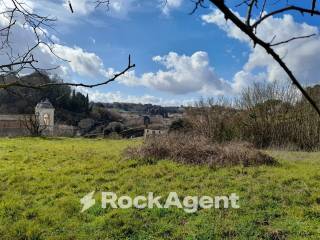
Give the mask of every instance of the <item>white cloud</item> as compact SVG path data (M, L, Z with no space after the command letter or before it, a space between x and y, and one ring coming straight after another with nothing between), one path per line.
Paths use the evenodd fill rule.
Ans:
M229 37L239 40L243 42L247 42L250 40L249 39L245 33L244 33L238 28L230 21L226 21L224 16L220 11L216 9L211 14L205 15L202 16L202 21L203 19L204 23L211 23L216 25L227 33ZM240 15L236 13L235 13L239 18L240 16Z
M96 54L88 52L79 47L71 47L60 44L51 45L54 53L58 56L69 61L63 61L52 54L47 46L41 44L32 51L34 58L40 62L33 64L39 68L47 69L59 66L61 67L51 72L61 75L64 78L70 79L72 74L76 74L81 77L89 77L94 80L108 77L108 74L114 71L105 68L101 59ZM12 52L13 56L23 55L25 53L36 43L35 35L32 29L27 25L18 22L13 26L12 26L9 40L12 48ZM8 56L3 53L11 51L6 45L5 48L1 49L0 59L0 63L5 64L10 61ZM0 28L4 27L8 24L6 19L0 14ZM51 34L44 29L43 30L49 37L57 42L61 41L54 35L49 35ZM11 5L1 5L0 10L4 11L5 9ZM45 38L42 32L38 32L40 38ZM2 41L5 36L1 36ZM30 8L31 4L28 5Z
M182 4L182 0L160 0L160 7L162 8L162 12L166 15L168 15L169 14L171 10L179 8Z
M104 68L103 61L96 54L87 52L81 48L77 47L73 47L64 46L59 44L55 44L53 49L56 54L60 57L68 61L67 65L68 64L72 72L76 73L81 76L96 78L106 77L107 73L106 69Z
M257 30L258 37L268 42L275 38L273 43L280 42L295 37L313 34L317 34L317 36L312 38L302 39L274 47L275 51L282 57L284 61L303 84L312 84L319 83L320 68L318 67L320 60L320 43L319 30L317 27L302 23L295 22L294 18L290 15L285 15L282 17L271 17L262 23ZM216 25L221 29L225 31L229 37L248 44L251 50L249 57L242 70L237 73L234 78L233 86L236 91L249 84L253 81L260 81L264 80L273 81L284 81L288 79L287 75L271 57L266 53L264 49L258 46L253 48L252 43L247 36L243 33L233 24L230 21L226 22L222 13L215 9L211 14L202 16L204 23L211 23Z
M208 54L205 52L199 51L190 56L180 55L174 52L170 52L168 55L162 56L154 56L153 61L164 66L165 70L160 70L157 72L144 73L141 77L136 76L134 70L121 79L121 82L129 86L142 85L156 90L173 93L174 94L182 94L198 92L204 94L211 94L218 95L230 89L230 85L226 81L216 76L214 69L210 66Z
M134 11L143 5L148 6L147 4L142 2L138 0L111 0L109 4L100 4L99 9L103 11L105 10L107 15L114 17L124 17L130 12ZM91 0L71 0L74 11L76 15L88 15L97 10L95 1ZM158 0L161 11L167 16L173 9L179 8L182 4L183 0ZM69 5L68 0L63 0L65 1L63 4L64 8L69 10Z
M184 99L180 100L176 99L168 99L160 97L158 97L146 94L141 96L131 95L122 94L120 91L112 92L102 92L98 90L93 90L85 88L78 88L78 90L84 93L89 95L90 101L99 102L113 102L132 103L151 104L165 106L178 106L182 105L187 106L192 104L197 100L195 99Z
M233 82L231 83L234 94L239 92L243 89L251 85L252 85L252 83L264 82L267 78L267 74L264 72L260 72L256 74L254 74L249 71L247 71L241 70L234 75Z

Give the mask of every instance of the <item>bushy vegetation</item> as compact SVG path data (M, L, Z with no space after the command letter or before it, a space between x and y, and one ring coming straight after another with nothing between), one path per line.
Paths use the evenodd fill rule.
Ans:
M171 124L169 128L169 132L182 132L187 133L192 131L192 125L190 121L188 119L184 118L179 118L181 119L174 120Z
M205 165L212 167L231 166L235 165L246 166L269 165L276 164L276 161L271 157L255 149L249 144L233 142L222 144L214 144L204 137L205 136L190 134L179 134L171 133L167 135L150 137L146 139L143 145L135 147L132 147L126 150L125 155L129 158L137 159L146 162L153 163L159 160L165 159L169 159L177 162L186 164Z
M320 153L268 152L281 164L273 166L244 167L238 166L214 169L205 166L180 164L176 162L163 160L153 164L144 164L137 160L125 160L120 155L123 150L133 144L140 144L140 142L125 140L51 139L28 138L17 139L0 139L0 240L47 240L88 239L92 240L105 239L223 239L241 240L254 239L319 239L320 193L319 185L320 175ZM99 191L112 191L120 195L138 196L151 192L164 197L171 191L176 191L181 197L189 195L202 195L216 196L225 195L235 192L240 196L240 209L202 209L192 214L186 213L181 209L172 208L168 209L101 209ZM80 198L92 191L96 191L96 206L81 214Z
M318 115L300 95L290 86L286 86L275 83L264 83L262 84L255 84L251 87L243 91L241 97L232 101L228 101L224 99L218 101L213 99L203 100L197 103L196 107L191 107L187 109L187 120L192 123L194 132L207 137L213 142L242 141L250 142L259 148L265 148L272 147L311 151L320 149L320 120ZM319 103L320 86L306 89Z

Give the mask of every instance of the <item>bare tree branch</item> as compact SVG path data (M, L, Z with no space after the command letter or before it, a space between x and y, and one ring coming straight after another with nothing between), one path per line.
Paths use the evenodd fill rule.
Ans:
M0 0L0 2L5 10L0 13L1 16L7 21L7 25L0 29L0 54L7 56L7 63L0 64L0 74L18 74L25 69L30 68L34 68L35 64L39 62L34 56L33 52L41 45L44 45L49 48L52 53L53 42L47 34L46 28L52 28L52 24L57 20L46 16L41 16L31 11L24 1L12 0L8 1ZM17 50L12 45L11 41L13 29L15 26L29 28L32 32L34 36L35 42L31 47L26 44L26 48L25 52L16 52Z
M47 30L49 29L54 30L52 26L56 19L34 13L22 0L0 0L0 4L2 4L4 11L0 12L0 16L7 20L7 25L1 28L0 29L0 54L7 56L7 62L0 64L0 76L13 75L17 76L18 81L10 82L5 82L5 79L0 85L0 89L8 89L14 87L20 87L38 89L58 85L66 85L70 86L91 88L105 85L116 80L119 77L136 66L131 63L131 57L129 56L128 66L122 71L116 74L111 78L105 81L95 84L90 84L66 82L58 82L36 85L32 85L22 82L19 76L19 73L32 70L41 74L44 71L48 71L59 68L59 66L52 67L43 69L37 66L41 61L41 59L36 59L34 55L35 51L39 48L46 47L52 55L61 60L66 61L57 55L54 51L55 44L48 35ZM19 27L23 26L32 30L34 41L32 46L25 45L26 49L22 53L17 51L11 41L13 29L16 25ZM104 4L109 7L110 0L92 0L94 4L98 7ZM72 14L74 11L71 0L68 0L69 6Z
M96 6L95 7L97 8L101 6L102 5L106 5L109 10L110 0L97 0L94 2Z
M40 120L39 118L40 116L35 115L37 114L34 114L30 115L25 115L21 121L21 123L28 131L31 136L41 136L43 132L47 129L47 125L42 125Z
M297 37L293 37L287 40L272 44L269 45L273 47L275 46L278 46L284 44L297 40L304 39L316 36L316 34L311 34L309 35Z
M202 8L207 8L204 4L204 0L199 0L201 1L194 1L195 5L195 6L191 12L190 11L190 15L194 14L200 6Z
M233 13L231 9L226 5L224 0L208 0L212 3L224 14L226 20L230 20L243 32L254 42L254 46L258 45L262 47L267 53L273 57L273 58L281 67L287 74L292 82L298 89L320 116L320 110L316 103L310 96L300 83L293 73L277 53L273 49L271 44L266 42L261 39L255 34L253 30L261 23L270 16L292 10L298 11L302 13L312 13L316 15L320 15L320 12L313 9L307 9L294 6L291 6L277 10L268 14L267 14L257 21L251 26L243 21ZM276 44L277 45L285 43L289 41L284 41L284 42ZM290 41L294 40L298 38L293 38L289 40Z
M288 6L271 12L265 15L264 15L253 24L252 27L255 28L265 20L270 17L276 15L289 11L297 11L301 13L301 14L308 13L314 15L320 15L320 11L315 10L311 9L308 9L295 6Z
M315 11L316 5L316 0L313 0L312 5L312 11ZM312 16L315 14L312 12L311 15Z
M47 83L38 85L29 85L19 81L20 80L9 83L6 83L0 84L0 89L7 89L13 87L19 87L37 89L41 89L46 87L55 86L68 86L79 87L92 88L104 85L106 85L114 81L118 78L123 75L131 69L135 67L135 64L132 64L130 55L129 54L128 63L128 64L126 68L120 72L115 74L114 75L113 77L105 81L99 83L93 84L74 83L62 82L54 83L56 82L51 83Z
M246 23L249 27L250 26L250 22L252 18L252 13L253 7L256 3L257 5L257 0L251 0L251 1L248 5L247 15L246 19Z
M73 7L70 0L68 1L69 7L71 12L74 13Z

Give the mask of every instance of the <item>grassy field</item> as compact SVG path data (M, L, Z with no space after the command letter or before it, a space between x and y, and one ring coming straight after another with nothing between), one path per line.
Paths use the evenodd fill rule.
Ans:
M269 152L280 162L279 166L268 166L244 168L239 167L215 169L204 167L181 165L168 161L161 161L153 165L146 165L132 160L128 161L121 157L121 152L124 148L138 142L118 140L50 139L0 139L0 239L34 239L146 239L298 239L320 239L320 153ZM98 195L99 191L110 191L131 196L144 195L148 192L153 192L158 195L167 196L169 192L176 191L180 196L193 195L208 195L213 196L228 195L234 192L240 196L241 209L203 209L191 214L175 208L165 209L101 209ZM81 214L80 198L92 191L96 191L97 205Z

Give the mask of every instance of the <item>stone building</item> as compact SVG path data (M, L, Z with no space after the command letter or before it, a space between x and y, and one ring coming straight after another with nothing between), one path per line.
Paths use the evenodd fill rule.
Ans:
M49 100L47 99L43 101L42 101L36 105L35 110L35 116L39 122L40 128L43 128L44 130L44 134L47 135L54 135L54 125L55 127L54 120L54 112L55 110L53 106Z
M31 135L31 129L36 127L40 130L42 135L49 136L72 136L76 135L77 129L76 127L67 125L55 124L54 117L55 109L48 99L47 99L38 103L35 108L35 114L23 115L0 115L0 137L3 136L15 137L16 136L26 136Z
M168 133L168 131L166 130L160 130L148 129L144 129L144 137L145 139L151 137L159 136L160 135L164 135Z

